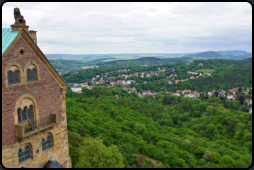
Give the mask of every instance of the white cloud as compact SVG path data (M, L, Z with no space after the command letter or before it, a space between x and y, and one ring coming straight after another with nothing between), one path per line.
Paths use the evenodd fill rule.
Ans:
M252 48L252 9L250 4L245 2L206 2L202 3L196 2L172 2L151 2L126 2L122 3L96 2L71 3L35 2L8 2L3 5L2 26L4 29L14 23L13 10L16 6L20 8L21 13L24 17L30 29L37 31L37 38L38 44L44 53L69 53L73 54L104 53L142 53L152 53L191 52L211 50L246 50L251 52Z

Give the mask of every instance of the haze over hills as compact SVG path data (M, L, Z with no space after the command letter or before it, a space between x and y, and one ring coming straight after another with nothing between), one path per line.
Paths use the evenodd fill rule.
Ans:
M161 64L170 63L183 62L187 62L191 60L193 58L189 57L185 57L171 58L166 58L148 57L143 57L141 58L129 60L120 60L105 62L99 63L95 65L102 66L124 66L143 65L152 65Z
M208 51L204 52L188 53L132 53L112 54L45 54L48 59L70 59L88 61L100 59L123 60L132 59L136 59L144 57L168 58L174 58L185 57L202 58L217 58L234 59L238 60L241 59L248 58L252 57L252 53L247 52L242 50L235 50L231 51Z
M49 60L53 65L55 67L60 70L65 71L69 70L78 69L82 67L90 66L94 66L96 65L101 67L104 66L123 66L146 65L151 65L171 63L182 62L188 62L201 59L223 59L236 60L240 60L248 58L252 58L252 53L247 52L242 50L236 50L232 51L208 51L204 52L187 54L188 53L142 53L108 54L83 54L79 55L75 54L76 55L70 54L45 54Z
M221 58L222 56L222 55L216 52L212 51L208 51L206 52L198 53L194 54L190 54L183 56L186 57L190 57L205 58Z

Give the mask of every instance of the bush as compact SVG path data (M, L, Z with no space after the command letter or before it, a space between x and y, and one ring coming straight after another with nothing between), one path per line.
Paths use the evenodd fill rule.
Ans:
M218 163L221 157L221 155L217 152L212 151L210 157L210 161L213 163Z
M225 156L221 157L220 161L219 159L219 164L220 164L222 168L234 168L235 161L228 155L223 155Z
M194 111L193 114L194 117L201 117L201 112L199 111Z
M81 145L78 149L79 153L80 156L75 168L122 168L125 166L123 162L123 157L117 146L113 145L110 146L112 147L106 147L100 139L96 138L85 138Z
M152 163L152 160L148 158L146 160L145 158L145 163L149 165Z

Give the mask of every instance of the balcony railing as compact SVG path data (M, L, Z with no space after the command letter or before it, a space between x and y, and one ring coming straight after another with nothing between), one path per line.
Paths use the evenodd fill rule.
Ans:
M39 122L34 121L34 123L30 122L32 121L28 119L28 120L21 122L17 125L16 126L16 137L20 139L23 139L39 132L44 131L52 127L58 123L57 116L57 114L50 114L49 116L39 119Z

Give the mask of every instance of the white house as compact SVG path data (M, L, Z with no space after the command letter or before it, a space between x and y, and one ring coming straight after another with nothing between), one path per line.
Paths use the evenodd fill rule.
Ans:
M213 93L214 92L208 92L208 94L210 97Z
M195 98L195 95L193 94L189 94L188 97L191 98Z
M232 99L233 97L232 93L231 95L230 93L228 96L227 94L227 99Z
M82 88L79 86L71 86L71 90L74 92L77 92L78 93L82 92Z

